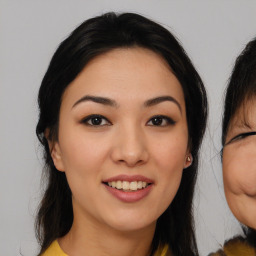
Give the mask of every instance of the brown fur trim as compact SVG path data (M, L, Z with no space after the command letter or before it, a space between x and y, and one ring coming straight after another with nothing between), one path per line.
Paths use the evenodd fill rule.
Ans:
M208 256L226 256L223 250L221 249L220 248L217 252L209 254Z
M239 236L240 237L236 237L226 242L225 243L223 249L218 250L216 253L209 254L209 256L256 256L256 248L253 247L248 244L248 243L243 237Z

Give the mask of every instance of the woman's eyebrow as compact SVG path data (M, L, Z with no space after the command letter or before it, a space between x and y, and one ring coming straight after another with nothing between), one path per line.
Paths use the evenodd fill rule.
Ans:
M180 104L176 99L171 96L160 96L158 97L147 100L144 104L145 107L148 107L153 106L157 104L161 103L165 101L169 101L175 103L179 109L182 114L182 109Z
M76 101L72 107L73 108L79 104L83 102L90 101L101 104L117 108L119 106L115 100L99 96L85 95L77 101ZM175 103L181 112L182 112L181 106L177 100L171 96L159 96L145 101L144 106L147 107L153 106L163 102L165 101L169 101Z
M91 101L97 103L113 107L118 107L118 105L114 100L104 97L88 95L86 95L84 96L77 101L76 101L72 107L73 108L79 104L83 102Z

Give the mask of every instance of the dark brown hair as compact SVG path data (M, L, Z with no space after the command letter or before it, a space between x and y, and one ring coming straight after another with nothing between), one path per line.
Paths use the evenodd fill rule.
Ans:
M39 111L39 118L36 130L37 135L44 148L45 166L45 171L47 177L46 188L38 212L36 224L37 236L41 246L41 254L54 240L67 234L72 225L73 219L71 192L64 173L57 171L53 163L47 142L44 133L48 128L50 138L56 139L58 132L58 120L62 95L69 84L73 81L86 65L93 58L116 48L123 48L142 47L150 50L160 55L168 64L182 86L185 97L190 149L194 160L192 165L184 172L179 189L173 201L167 209L158 220L152 246L153 253L159 245L167 243L175 256L198 255L194 229L192 202L198 165L198 155L199 149L205 129L207 113L207 100L205 90L201 79L181 45L170 32L158 24L140 15L131 13L117 14L111 12L88 20L74 30L69 37L62 42L53 56L40 88L38 97Z
M225 143L227 134L230 123L235 115L236 115L241 106L245 106L247 102L256 96L256 38L247 44L245 48L237 58L225 92L224 111L222 125L222 144L224 147Z

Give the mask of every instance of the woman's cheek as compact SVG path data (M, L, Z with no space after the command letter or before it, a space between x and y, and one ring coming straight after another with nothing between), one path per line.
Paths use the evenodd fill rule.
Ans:
M237 195L242 194L246 194L251 196L256 195L256 162L248 157L248 152L243 150L239 152L236 149L232 150L231 149L224 152L223 157L223 174L225 189Z

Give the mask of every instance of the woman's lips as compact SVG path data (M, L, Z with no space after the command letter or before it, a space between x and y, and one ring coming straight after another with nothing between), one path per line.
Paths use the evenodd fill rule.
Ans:
M153 187L153 180L150 179L144 176L138 175L129 176L127 175L117 175L119 176L112 177L107 179L103 181L103 183L108 191L114 196L120 200L124 202L135 202L140 200L147 196L150 192Z

